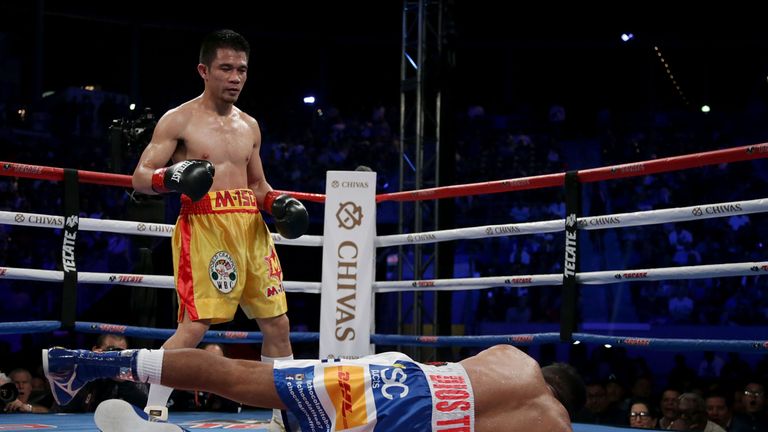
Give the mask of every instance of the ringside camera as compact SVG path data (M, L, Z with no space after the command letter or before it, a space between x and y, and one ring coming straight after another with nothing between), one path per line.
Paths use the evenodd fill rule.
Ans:
M151 108L147 107L142 112L137 118L133 119L122 118L113 120L109 128L111 139L120 141L123 147L133 152L139 153L149 142L151 138L157 122Z
M17 399L19 395L18 389L14 383L7 383L0 386L0 406L4 406L13 401Z
M113 119L109 129L109 137L111 145L111 152L112 158L111 167L114 172L122 172L124 162L132 165L151 140L157 121L151 109L146 107L136 118L127 118Z

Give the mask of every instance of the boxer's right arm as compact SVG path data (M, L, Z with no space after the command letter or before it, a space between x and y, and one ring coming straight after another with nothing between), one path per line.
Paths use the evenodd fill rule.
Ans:
M171 110L160 119L155 128L151 141L142 153L132 177L132 183L135 190L141 193L154 195L160 193L153 189L152 177L156 170L164 168L173 155L182 136L181 134L186 126L186 119L184 114L178 110Z

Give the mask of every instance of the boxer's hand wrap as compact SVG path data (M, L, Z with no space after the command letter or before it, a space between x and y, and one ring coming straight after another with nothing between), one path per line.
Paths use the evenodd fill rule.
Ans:
M306 233L309 221L307 210L300 201L285 194L279 194L274 191L270 191L265 195L263 208L274 217L276 227L281 236L287 239L295 239Z
M212 185L215 169L209 161L203 160L188 160L180 162L168 167L155 170L152 176L152 188L156 193L180 192L188 196L193 201L197 201L207 194Z

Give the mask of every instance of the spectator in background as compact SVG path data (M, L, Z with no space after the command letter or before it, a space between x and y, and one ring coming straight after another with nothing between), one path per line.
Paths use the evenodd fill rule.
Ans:
M705 404L707 415L709 420L716 423L727 431L731 432L736 431L745 431L750 429L743 429L746 425L741 421L735 419L731 406L731 402L732 398L728 396L725 392L713 391L708 394L705 398Z
M731 383L744 382L752 373L752 367L738 355L739 353L732 352L727 354L727 359L720 372L720 379L726 382Z
M671 388L666 388L662 394L660 405L662 415L658 422L658 427L661 429L673 429L673 421L679 417L678 410L678 399L681 393L677 389Z
M739 423L743 422L747 426L742 430L757 431L768 431L768 413L766 409L766 402L765 387L763 384L753 380L748 382L744 388L742 400L744 407L744 413L735 416Z
M706 432L727 432L722 427L708 419L705 403L701 396L695 393L683 393L678 399L678 405L679 417L687 421L690 429L694 430L698 430Z
M616 375L612 374L608 376L608 380L605 385L607 399L612 408L618 411L625 412L629 411L630 405L629 407L630 400L626 397L627 389L624 382L622 382Z
M629 421L629 426L633 428L654 429L660 416L651 403L650 403L644 399L634 399L631 403L628 415Z
M712 351L704 351L704 359L700 362L698 370L698 377L703 380L710 382L718 379L725 362L721 357L717 355Z
M41 366L39 366L36 371L36 375L32 376L31 385L32 389L30 399L34 403L38 403L41 405L49 407L53 405L54 401L47 380L41 376L45 377Z
M670 318L674 323L686 323L690 322L694 307L693 300L687 295L687 288L683 286L679 286L676 290L675 296L669 299L668 307Z
M697 374L692 368L687 365L685 354L675 354L674 359L674 365L669 374L669 387L670 387L680 390L687 390L693 387L697 379ZM679 396L679 393L675 396L675 397Z
M126 337L122 335L116 334L102 334L98 336L95 344L92 348L92 351L100 352L109 351L114 351L127 349L128 345Z
M647 400L651 399L653 392L653 382L650 376L645 375L643 376L638 376L632 385L630 392L630 397L633 399Z
M17 399L6 404L3 411L10 413L45 413L49 412L49 408L37 403L33 403L30 399L32 392L32 374L26 369L18 368L11 371L8 375L10 379L16 386L19 392Z
M669 427L666 428L667 430L686 431L691 429L690 424L686 419L681 418L677 418L672 421Z
M576 422L604 425L624 425L628 422L625 417L625 413L618 411L610 402L607 396L606 386L602 382L596 381L586 383L586 402L584 407L576 416Z

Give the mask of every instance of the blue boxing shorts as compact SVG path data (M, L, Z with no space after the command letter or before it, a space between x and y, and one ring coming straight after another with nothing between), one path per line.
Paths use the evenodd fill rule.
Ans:
M276 361L273 373L278 394L285 405L298 418L302 432L325 432L351 430L358 432L388 432L401 430L430 431L474 432L474 397L470 381L464 368L457 363L434 366L417 363L402 353L389 352L357 359L307 360Z

